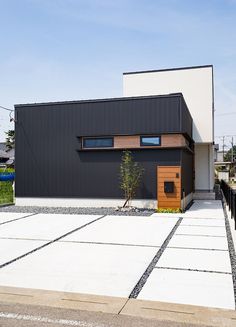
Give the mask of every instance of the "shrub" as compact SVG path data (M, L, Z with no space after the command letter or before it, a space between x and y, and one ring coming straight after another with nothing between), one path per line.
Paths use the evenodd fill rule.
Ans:
M130 151L126 150L123 155L122 157L122 161L120 167L120 176L121 182L120 186L124 193L125 198L125 202L123 206L124 207L129 204L135 195L136 191L140 184L143 172L143 168L141 168L139 164L135 162L134 161Z

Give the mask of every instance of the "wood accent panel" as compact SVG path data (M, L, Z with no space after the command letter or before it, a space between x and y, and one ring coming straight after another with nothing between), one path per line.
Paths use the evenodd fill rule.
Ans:
M139 148L140 146L140 136L114 136L114 148Z
M114 148L119 148L123 149L130 148L153 148L157 149L159 148L178 147L182 147L187 146L187 141L183 135L181 134L169 134L164 135L160 135L161 139L161 145L159 146L140 146L140 135L130 136L114 136Z
M167 135L162 135L161 140L161 146L164 147L173 147L186 146L186 140L184 136L180 134L165 134Z
M181 167L179 166L158 166L157 169L157 192L158 208L172 208L174 209L181 208ZM164 181L173 181L174 183L174 192L172 193L165 193L164 190ZM180 174L178 178L176 174Z

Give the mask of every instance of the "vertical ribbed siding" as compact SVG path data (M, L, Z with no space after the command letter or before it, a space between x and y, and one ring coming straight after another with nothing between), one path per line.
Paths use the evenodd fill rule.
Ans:
M80 151L79 137L84 136L154 134L171 133L181 133L180 115L178 110L179 96L173 97L158 97L109 101L86 102L24 106L16 106L17 115L16 132L16 197L67 197L118 198L122 196L119 186L119 169L122 151L92 151L88 153ZM138 198L156 198L156 165L180 165L180 150L169 150L144 150L134 151L135 158L145 169L143 183L137 195Z
M194 176L194 157L193 153L190 152L185 150L182 150L181 159L182 173L181 177L182 181L182 189L184 190L185 194L186 195L191 194L189 193L193 192L194 182L193 180Z
M189 110L183 97L180 98L181 114L181 128L182 132L192 137L192 118L190 114Z

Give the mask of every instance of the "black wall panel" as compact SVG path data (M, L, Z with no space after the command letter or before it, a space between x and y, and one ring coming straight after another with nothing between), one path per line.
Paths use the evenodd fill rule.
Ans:
M183 97L179 100L181 101L181 124L182 124L181 128L182 132L191 137L192 139L192 127L193 123L192 118L191 116L188 108Z
M190 152L185 150L182 150L181 158L182 172L182 189L184 189L186 195L187 195L192 192L193 192L193 187L194 183L193 181L194 175L193 177L194 171L193 173L194 167L194 157L193 153Z
M149 97L98 101L54 103L42 105L16 105L16 197L62 197L101 198L120 198L122 194L119 188L119 167L121 159L122 151L113 150L101 151L80 151L79 137L84 136L148 134L173 133L181 133L182 124L180 99L183 96ZM181 160L181 150L175 149L171 150L154 150L146 149L133 151L135 159L143 165L145 172L142 185L136 198L145 198L156 199L156 165L179 165Z

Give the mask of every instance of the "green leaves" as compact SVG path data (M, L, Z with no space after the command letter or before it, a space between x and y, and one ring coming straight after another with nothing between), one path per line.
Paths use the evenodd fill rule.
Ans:
M15 146L15 131L13 130L9 130L9 131L4 133L7 135L6 140L6 145L8 149L9 150L13 149Z
M140 183L142 176L144 170L140 166L138 163L134 162L131 152L131 151L126 150L123 155L122 157L122 161L120 167L120 174L121 182L120 186L124 193L126 200L123 206L124 208L128 203L128 205L135 195L137 189Z

